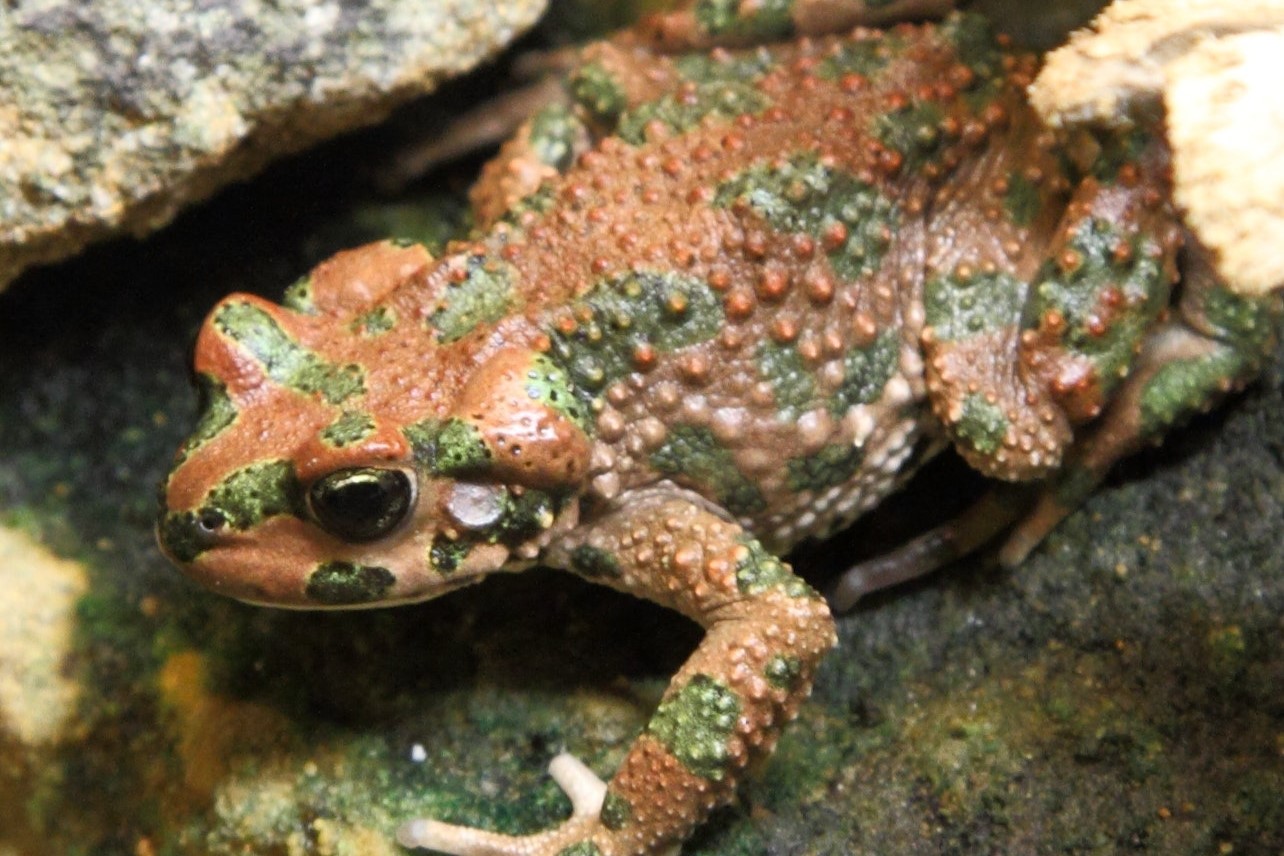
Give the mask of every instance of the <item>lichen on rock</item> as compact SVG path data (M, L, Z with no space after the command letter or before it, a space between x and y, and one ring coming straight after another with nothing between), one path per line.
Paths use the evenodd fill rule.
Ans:
M512 39L543 12L544 0L475 4L458 0L376 0L358 4L326 0L286 0L269 4L240 0L152 0L134 4L117 0L16 0L0 16L0 156L0 287L27 267L68 257L93 241L121 233L143 234L164 225L183 207L253 173L275 157L384 117L393 107L474 66Z

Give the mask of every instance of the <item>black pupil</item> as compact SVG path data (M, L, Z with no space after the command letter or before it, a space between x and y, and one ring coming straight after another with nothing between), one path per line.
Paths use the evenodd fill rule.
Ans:
M319 523L333 534L350 541L366 541L378 538L392 530L406 515L410 508L411 484L407 475L399 470L375 468L355 468L334 472L314 483L310 491L312 509Z
M222 528L226 522L225 516L219 510L206 508L200 511L198 518L198 524L204 530L212 533Z

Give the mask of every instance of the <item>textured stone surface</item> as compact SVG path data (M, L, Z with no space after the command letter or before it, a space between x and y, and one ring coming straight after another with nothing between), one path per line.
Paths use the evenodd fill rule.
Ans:
M1032 89L1033 104L1055 124L1093 123L1114 126L1125 124L1139 111L1165 109L1173 148L1177 200L1186 212L1187 224L1217 256L1218 269L1228 282L1243 293L1262 293L1284 284L1284 257L1278 249L1284 240L1284 147L1284 92L1279 85L1284 63L1284 0L1242 0L1233 4L1217 0L1123 0L1110 6L1088 30L1078 33L1067 46L1053 53Z
M122 232L144 234L169 221L175 212L219 187L259 170L269 159L384 116L392 107L475 65L529 26L544 8L543 0L491 3L462 0L95 0L17 0L0 11L0 234L0 286L30 265L65 258L91 241Z

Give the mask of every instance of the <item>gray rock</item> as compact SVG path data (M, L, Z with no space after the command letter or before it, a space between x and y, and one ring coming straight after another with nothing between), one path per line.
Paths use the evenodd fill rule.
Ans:
M124 232L141 235L164 225L184 206L260 169L268 160L351 128L378 121L398 104L477 64L530 25L543 10L543 0L485 3L460 0L96 0L18 0L0 9L0 274L1 287L28 266L67 257L93 241Z

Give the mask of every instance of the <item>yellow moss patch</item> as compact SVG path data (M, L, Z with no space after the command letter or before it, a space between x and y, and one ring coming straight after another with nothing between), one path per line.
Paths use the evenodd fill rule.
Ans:
M64 671L64 662L72 647L76 604L87 588L86 572L80 564L59 558L21 532L0 527L0 564L5 582L5 607L0 612L0 729L11 734L18 743L28 746L50 743L58 737L73 712L80 687Z
M184 651L171 656L162 668L158 680L161 697L175 716L178 734L177 746L183 766L185 783L194 796L209 798L230 772L232 764L238 757L255 756L281 750L291 742L288 720L279 712L263 705L218 695L209 691L205 657L196 651Z

